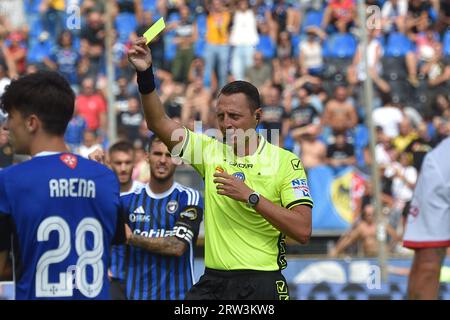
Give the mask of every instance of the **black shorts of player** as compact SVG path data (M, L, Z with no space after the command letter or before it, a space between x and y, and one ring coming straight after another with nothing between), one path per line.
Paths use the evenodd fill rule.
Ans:
M118 279L112 278L110 284L110 290L111 300L127 300L126 295L126 286L124 282L124 281Z
M289 300L289 290L285 279L280 271L266 271L242 270L224 271L206 268L204 273L196 284L190 289L185 298L187 300Z

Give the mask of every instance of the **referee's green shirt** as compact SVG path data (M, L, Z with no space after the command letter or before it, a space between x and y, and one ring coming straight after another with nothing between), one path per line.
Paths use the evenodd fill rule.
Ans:
M205 267L221 270L240 270L245 269L269 271L280 270L286 267L284 235L270 224L265 218L242 202L237 201L225 196L217 194L216 185L213 181L213 174L218 170L223 170L240 178L251 188L275 204L289 209L298 205L304 205L313 206L313 201L310 195L306 175L300 160L292 153L269 143L261 136L257 151L252 155L241 157L235 156L231 147L219 141L204 134L197 134L185 128L186 135L179 151L173 150L174 155L178 154L195 168L204 179L205 185L205 209L204 213L205 233Z

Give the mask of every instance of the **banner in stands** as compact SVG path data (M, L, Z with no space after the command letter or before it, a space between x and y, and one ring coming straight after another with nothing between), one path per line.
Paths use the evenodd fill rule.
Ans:
M364 185L365 179L364 175L352 168L340 170L338 174L330 167L326 166L319 166L308 170L308 181L314 202L313 215L313 233L319 231L344 231L348 229L354 220L354 214L357 200L361 198L364 192Z

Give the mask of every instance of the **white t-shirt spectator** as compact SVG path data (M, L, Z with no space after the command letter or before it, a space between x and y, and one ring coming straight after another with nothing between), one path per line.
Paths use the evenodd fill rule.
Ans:
M304 67L308 69L314 68L318 68L322 67L323 63L322 52L322 46L320 42L318 41L311 42L307 41L302 41L299 45L300 52L303 56L304 62Z
M406 16L408 8L408 1L406 0L400 0L394 1L398 4L394 5L393 5L392 1L388 0L384 4L381 12L382 18L391 18L401 16Z
M381 166L387 167L388 166L392 163L392 159L390 154L389 153L385 148L383 144L380 143L375 146L375 158L378 164Z
M385 172L385 176L390 177L394 177L392 181L392 193L395 200L399 201L404 203L411 200L413 195L414 189L408 186L408 184L416 184L418 174L416 168L409 166L405 167L395 161L391 166L387 168ZM394 175L398 171L403 178Z
M397 107L387 106L383 106L385 107L378 108L373 111L373 119L375 126L379 126L383 128L383 131L388 137L393 138L399 135L399 129L398 127L404 117L401 111Z
M254 46L258 44L259 39L257 31L256 19L253 11L250 9L244 12L242 11L237 11L234 15L230 38L230 44L234 46L242 45L247 46Z

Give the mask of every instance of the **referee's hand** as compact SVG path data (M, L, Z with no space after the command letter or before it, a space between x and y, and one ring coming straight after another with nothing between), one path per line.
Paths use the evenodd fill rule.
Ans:
M217 184L216 189L218 194L227 196L235 200L243 202L247 202L249 197L253 190L246 185L242 180L236 177L225 172L217 172L212 175L216 178L212 181Z
M152 59L151 52L149 48L146 43L146 37L140 37L134 41L133 46L129 49L128 54L128 59L129 61L137 71L145 71L150 67L152 63Z

